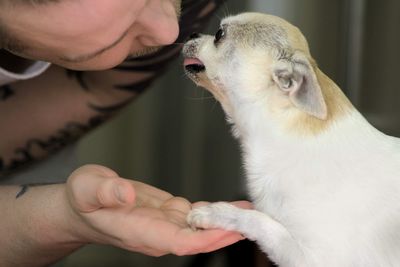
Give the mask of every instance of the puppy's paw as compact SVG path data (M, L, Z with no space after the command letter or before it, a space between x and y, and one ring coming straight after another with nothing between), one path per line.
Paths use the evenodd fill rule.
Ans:
M187 216L187 221L190 226L195 229L197 228L204 229L210 229L217 228L227 230L237 230L240 213L240 209L230 204L222 202L218 202L205 206L193 209Z

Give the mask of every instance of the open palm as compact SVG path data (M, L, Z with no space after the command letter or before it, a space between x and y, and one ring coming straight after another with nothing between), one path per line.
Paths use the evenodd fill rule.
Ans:
M178 255L188 255L213 251L241 240L243 237L238 233L221 230L193 230L186 224L186 217L193 205L186 199L179 197L175 197L166 192L146 184L121 178L114 172L104 167L96 165L87 165L74 172L68 180L68 196L73 209L82 220L85 227L83 233L90 242L109 244L132 251L140 252L148 255L159 256L170 253ZM250 203L243 201L234 203L234 204L244 208L250 208Z

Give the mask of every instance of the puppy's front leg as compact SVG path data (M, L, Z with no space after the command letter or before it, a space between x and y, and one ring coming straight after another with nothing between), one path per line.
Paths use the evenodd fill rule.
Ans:
M299 246L292 237L286 228L266 214L260 212L255 210L248 210L239 208L224 202L218 202L192 210L189 214L187 218L188 223L193 227L205 229L218 228L240 232L248 239L256 241L263 251L268 253L271 258L282 266L307 266L305 260L303 253ZM289 260L295 258L295 261Z

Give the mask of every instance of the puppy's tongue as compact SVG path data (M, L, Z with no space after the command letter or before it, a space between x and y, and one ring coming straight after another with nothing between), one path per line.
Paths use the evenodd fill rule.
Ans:
M183 66L195 65L199 65L203 66L204 65L203 62L202 63L199 59L195 58L185 58L183 64L185 65Z

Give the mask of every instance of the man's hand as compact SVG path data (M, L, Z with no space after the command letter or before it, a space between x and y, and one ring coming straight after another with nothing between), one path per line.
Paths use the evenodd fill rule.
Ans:
M121 178L113 170L97 165L88 165L78 169L72 173L67 182L67 196L75 215L82 223L77 230L83 241L114 245L121 248L154 256L159 256L167 254L186 255L213 251L231 244L244 238L238 233L220 230L206 230L196 231L191 229L186 222L186 217L192 206L190 202L183 198L173 196L166 192L145 184ZM250 202L241 201L234 204L243 208L251 208Z

